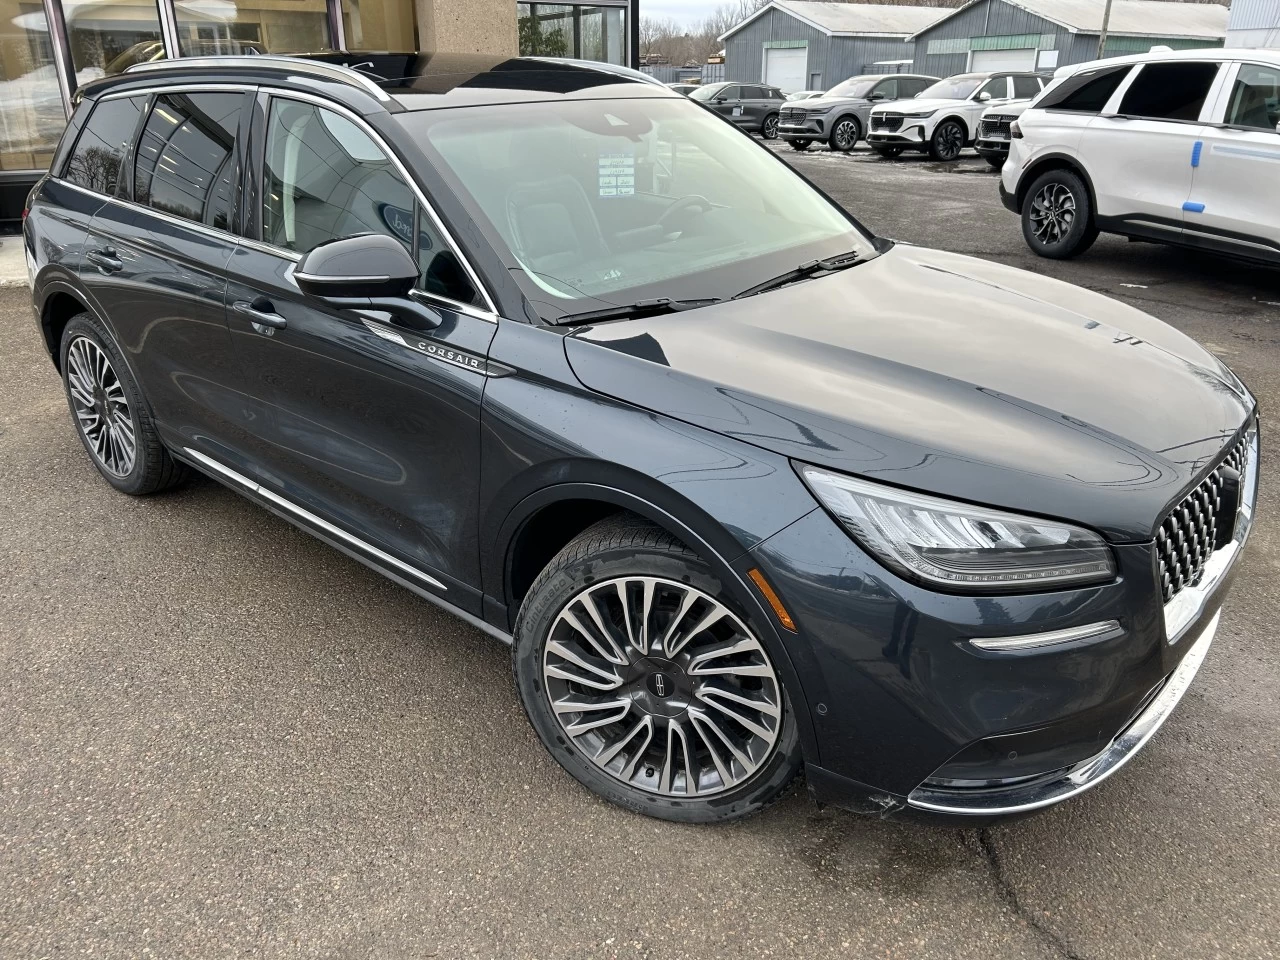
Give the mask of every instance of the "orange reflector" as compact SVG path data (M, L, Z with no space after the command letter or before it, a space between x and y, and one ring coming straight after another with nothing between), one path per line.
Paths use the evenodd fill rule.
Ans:
M771 606L780 623L789 631L798 632L795 624L779 598L759 569L753 568L748 571L748 575Z

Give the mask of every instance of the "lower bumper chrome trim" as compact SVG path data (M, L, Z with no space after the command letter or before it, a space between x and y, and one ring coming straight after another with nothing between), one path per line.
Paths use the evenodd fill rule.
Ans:
M1210 619L1162 688L1141 713L1099 754L1064 771L1060 777L1000 788L965 791L951 790L923 785L912 791L907 800L909 806L920 810L951 815L993 817L1029 812L1064 801L1096 786L1120 769L1141 750L1169 717L1185 693L1201 666L1215 635L1221 614L1219 609Z
M969 641L973 646L988 652L1018 652L1058 646L1069 643L1096 642L1121 636L1123 631L1118 621L1111 620L1091 624L1026 635L986 638L974 638Z

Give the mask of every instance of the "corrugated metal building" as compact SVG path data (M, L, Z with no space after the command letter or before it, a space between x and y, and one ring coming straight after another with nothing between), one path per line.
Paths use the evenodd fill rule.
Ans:
M1280 47L1280 0L1232 0L1227 29L1226 46L1258 49Z
M1045 70L1096 59L1105 0L974 0L914 35L914 72L945 76L971 71L1004 69ZM1217 4L1165 2L1161 0L1114 0L1104 57L1144 52L1156 44L1178 49L1224 46L1228 9Z
M863 73L902 72L903 61L912 59L912 44L906 39L950 11L940 7L775 0L722 36L726 49L726 80L770 83L787 92L809 89L826 90L849 77Z

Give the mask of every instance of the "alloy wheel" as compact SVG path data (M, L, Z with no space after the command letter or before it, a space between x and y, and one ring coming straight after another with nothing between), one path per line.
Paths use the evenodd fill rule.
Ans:
M935 135L939 159L952 160L959 156L964 146L964 133L957 123L947 122Z
M627 786L667 797L706 798L740 785L759 770L774 753L782 726L782 690L766 650L741 620L714 597L687 584L661 578L636 576L601 581L580 591L562 607L549 632L542 656L542 681L554 715L567 738L594 765Z
M839 123L836 128L834 133L837 149L844 150L848 150L852 149L855 143L856 135L856 128L854 124L851 120L844 120Z
M97 343L86 337L81 336L72 341L67 350L67 379L73 410L91 453L103 468L118 478L128 476L133 469L137 452L136 430L123 386L107 355Z
M1069 188L1062 183L1052 182L1041 188L1033 199L1029 213L1029 218L1033 234L1039 242L1048 245L1060 243L1069 235L1075 220L1077 209L1075 196Z
M779 118L775 116L771 116L765 119L762 130L762 138L770 140L775 139L777 135L777 131L779 124Z

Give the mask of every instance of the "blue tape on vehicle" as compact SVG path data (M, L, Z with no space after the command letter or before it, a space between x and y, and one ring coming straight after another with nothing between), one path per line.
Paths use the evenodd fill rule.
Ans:
M1191 158L1191 165L1194 169L1199 166L1203 143L1204 142L1198 140L1194 143Z
M1185 201L1182 208L1185 212L1199 213L1203 213L1206 204L1197 202Z

